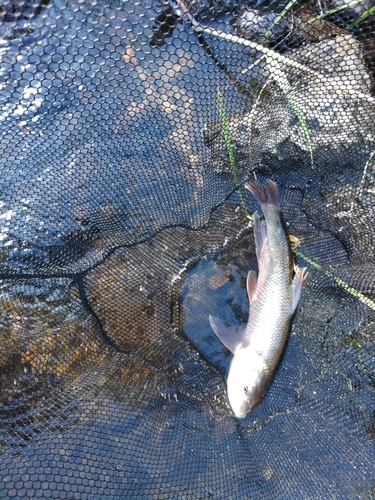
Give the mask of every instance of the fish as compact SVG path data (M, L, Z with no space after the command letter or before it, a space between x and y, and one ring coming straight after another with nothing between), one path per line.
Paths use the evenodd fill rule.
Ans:
M255 271L249 270L247 277L247 289L250 305L249 319L245 327L233 327L218 318L209 315L209 322L214 332L222 342L233 354L227 377L227 393L232 410L237 418L244 418L263 400L270 386L285 346L289 331L291 320L301 296L303 282L307 276L307 268L297 268L294 264L290 243L280 208L277 185L271 180L267 180L265 185L253 182L246 183L245 188L250 191L260 204L264 217L263 221L257 212L253 213L255 246L258 265L258 277Z

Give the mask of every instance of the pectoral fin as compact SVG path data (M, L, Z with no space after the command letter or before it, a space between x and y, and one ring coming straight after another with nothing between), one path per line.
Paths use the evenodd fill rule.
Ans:
M257 276L255 271L251 270L248 272L247 279L247 290L250 303L251 304L256 300L257 280Z
M224 321L218 318L214 317L210 315L209 320L211 326L217 336L228 349L229 349L233 354L242 341L243 335L245 329L245 325L237 327L231 326L226 326Z
M293 279L292 284L293 293L292 314L293 314L299 302L302 290L302 285L307 276L307 268L300 268L296 273Z

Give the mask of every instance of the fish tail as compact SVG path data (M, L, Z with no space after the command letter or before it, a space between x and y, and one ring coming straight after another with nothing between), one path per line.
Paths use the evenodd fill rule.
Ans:
M245 188L249 190L254 196L260 204L261 206L266 204L275 206L276 208L280 209L279 198L278 194L277 185L273 181L268 179L264 186L253 182L249 182L245 184Z

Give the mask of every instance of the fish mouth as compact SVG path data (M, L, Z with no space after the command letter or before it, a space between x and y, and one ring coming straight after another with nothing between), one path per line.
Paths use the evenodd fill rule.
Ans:
M246 417L248 413L249 412L245 412L241 413L235 412L235 417L238 419L242 419Z
M233 410L234 413L237 419L242 419L248 415L254 408L255 404L254 406L251 401L247 400L245 401L244 401L240 408L237 410Z

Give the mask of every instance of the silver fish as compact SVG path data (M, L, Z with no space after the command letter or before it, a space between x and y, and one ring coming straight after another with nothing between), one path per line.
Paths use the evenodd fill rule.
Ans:
M254 271L249 271L247 279L247 290L251 307L248 322L244 329L226 326L225 322L209 315L210 326L223 343L234 355L230 365L227 381L228 396L232 408L237 418L243 418L262 401L271 383L286 341L291 319L300 299L303 281L307 275L306 268L300 268L294 273L292 253L280 210L277 185L269 179L264 186L251 182L244 185L255 197L261 205L265 220L261 221L258 214L254 212L254 234L259 272L258 279Z

